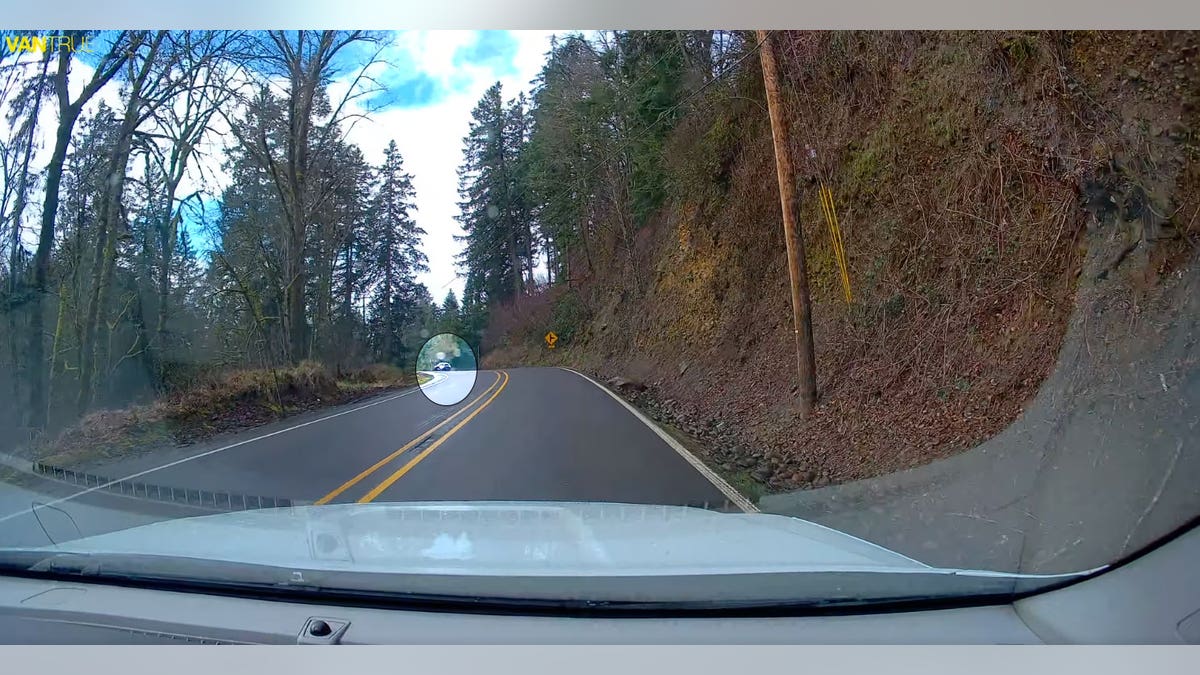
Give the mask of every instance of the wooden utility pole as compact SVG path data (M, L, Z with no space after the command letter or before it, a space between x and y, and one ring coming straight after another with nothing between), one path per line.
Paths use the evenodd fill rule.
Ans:
M773 42L768 31L758 30L757 34L760 45L760 55L773 139L789 269L799 381L800 412L805 418L811 414L816 400L816 370L805 252L802 230L796 225L795 218L797 205L795 172L788 146L788 131L779 91L779 77Z

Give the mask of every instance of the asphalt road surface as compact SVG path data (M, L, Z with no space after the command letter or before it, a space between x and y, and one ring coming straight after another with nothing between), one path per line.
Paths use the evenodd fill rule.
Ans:
M415 388L338 408L311 413L186 448L158 451L138 458L78 469L88 475L56 476L20 486L0 485L0 545L45 545L47 538L60 540L124 528L154 520L255 506L262 497L292 504L445 500L519 500L598 501L697 506L729 511L754 510L754 506L707 469L676 442L610 392L581 375L558 367L479 371L466 398L452 407L435 404ZM441 387L459 387L468 374L457 373Z
M423 394L433 403L444 406L455 405L467 399L475 388L479 373L473 370L468 371L449 371L420 373L432 379L420 385Z

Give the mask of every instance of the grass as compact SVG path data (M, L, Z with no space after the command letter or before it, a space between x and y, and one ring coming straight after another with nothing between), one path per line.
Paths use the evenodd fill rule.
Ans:
M744 470L740 470L729 472L722 471L719 466L713 469L726 480L732 487L745 496L753 503L757 503L766 493L766 487L751 476L749 471Z
M44 462L68 467L134 456L160 448L200 441L220 433L267 423L302 411L346 403L380 392L411 384L414 378L403 369L381 364L335 373L319 363L307 361L292 367L271 369L244 369L211 376L187 389L171 394L152 403L118 410L102 410L89 414L73 426L33 448L34 458Z
M749 499L752 503L756 503L766 492L766 486L754 479L748 470L739 470L727 471L718 465L703 460L707 454L699 441L671 424L655 420L656 424L683 445L686 449L703 462L711 470L720 476L742 495Z

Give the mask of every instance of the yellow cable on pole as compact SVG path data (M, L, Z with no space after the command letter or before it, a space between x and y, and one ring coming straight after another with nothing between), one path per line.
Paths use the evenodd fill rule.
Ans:
M845 249L844 241L840 227L840 225L834 205L832 190L827 188L827 195L833 220L833 224L837 237L837 242L840 255L843 280L847 303L852 302L852 295L848 269L848 260Z
M833 222L830 215L828 202L826 196L826 187L822 182L819 186L819 197L823 216L826 221L832 248L839 270L839 278L840 276L841 260L836 240L836 236L833 227Z
M848 304L853 301L848 271L848 261L833 199L832 190L822 183L819 188L820 204L830 231L831 242L837 263L845 297Z

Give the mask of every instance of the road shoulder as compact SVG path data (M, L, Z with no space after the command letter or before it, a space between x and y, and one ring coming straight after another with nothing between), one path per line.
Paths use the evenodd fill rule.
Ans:
M655 423L638 409L615 393L588 376L572 369L560 366L559 368L585 379L606 393L655 433L659 438L720 491L734 504L747 513L756 513L759 509L754 503L692 453L678 440Z

